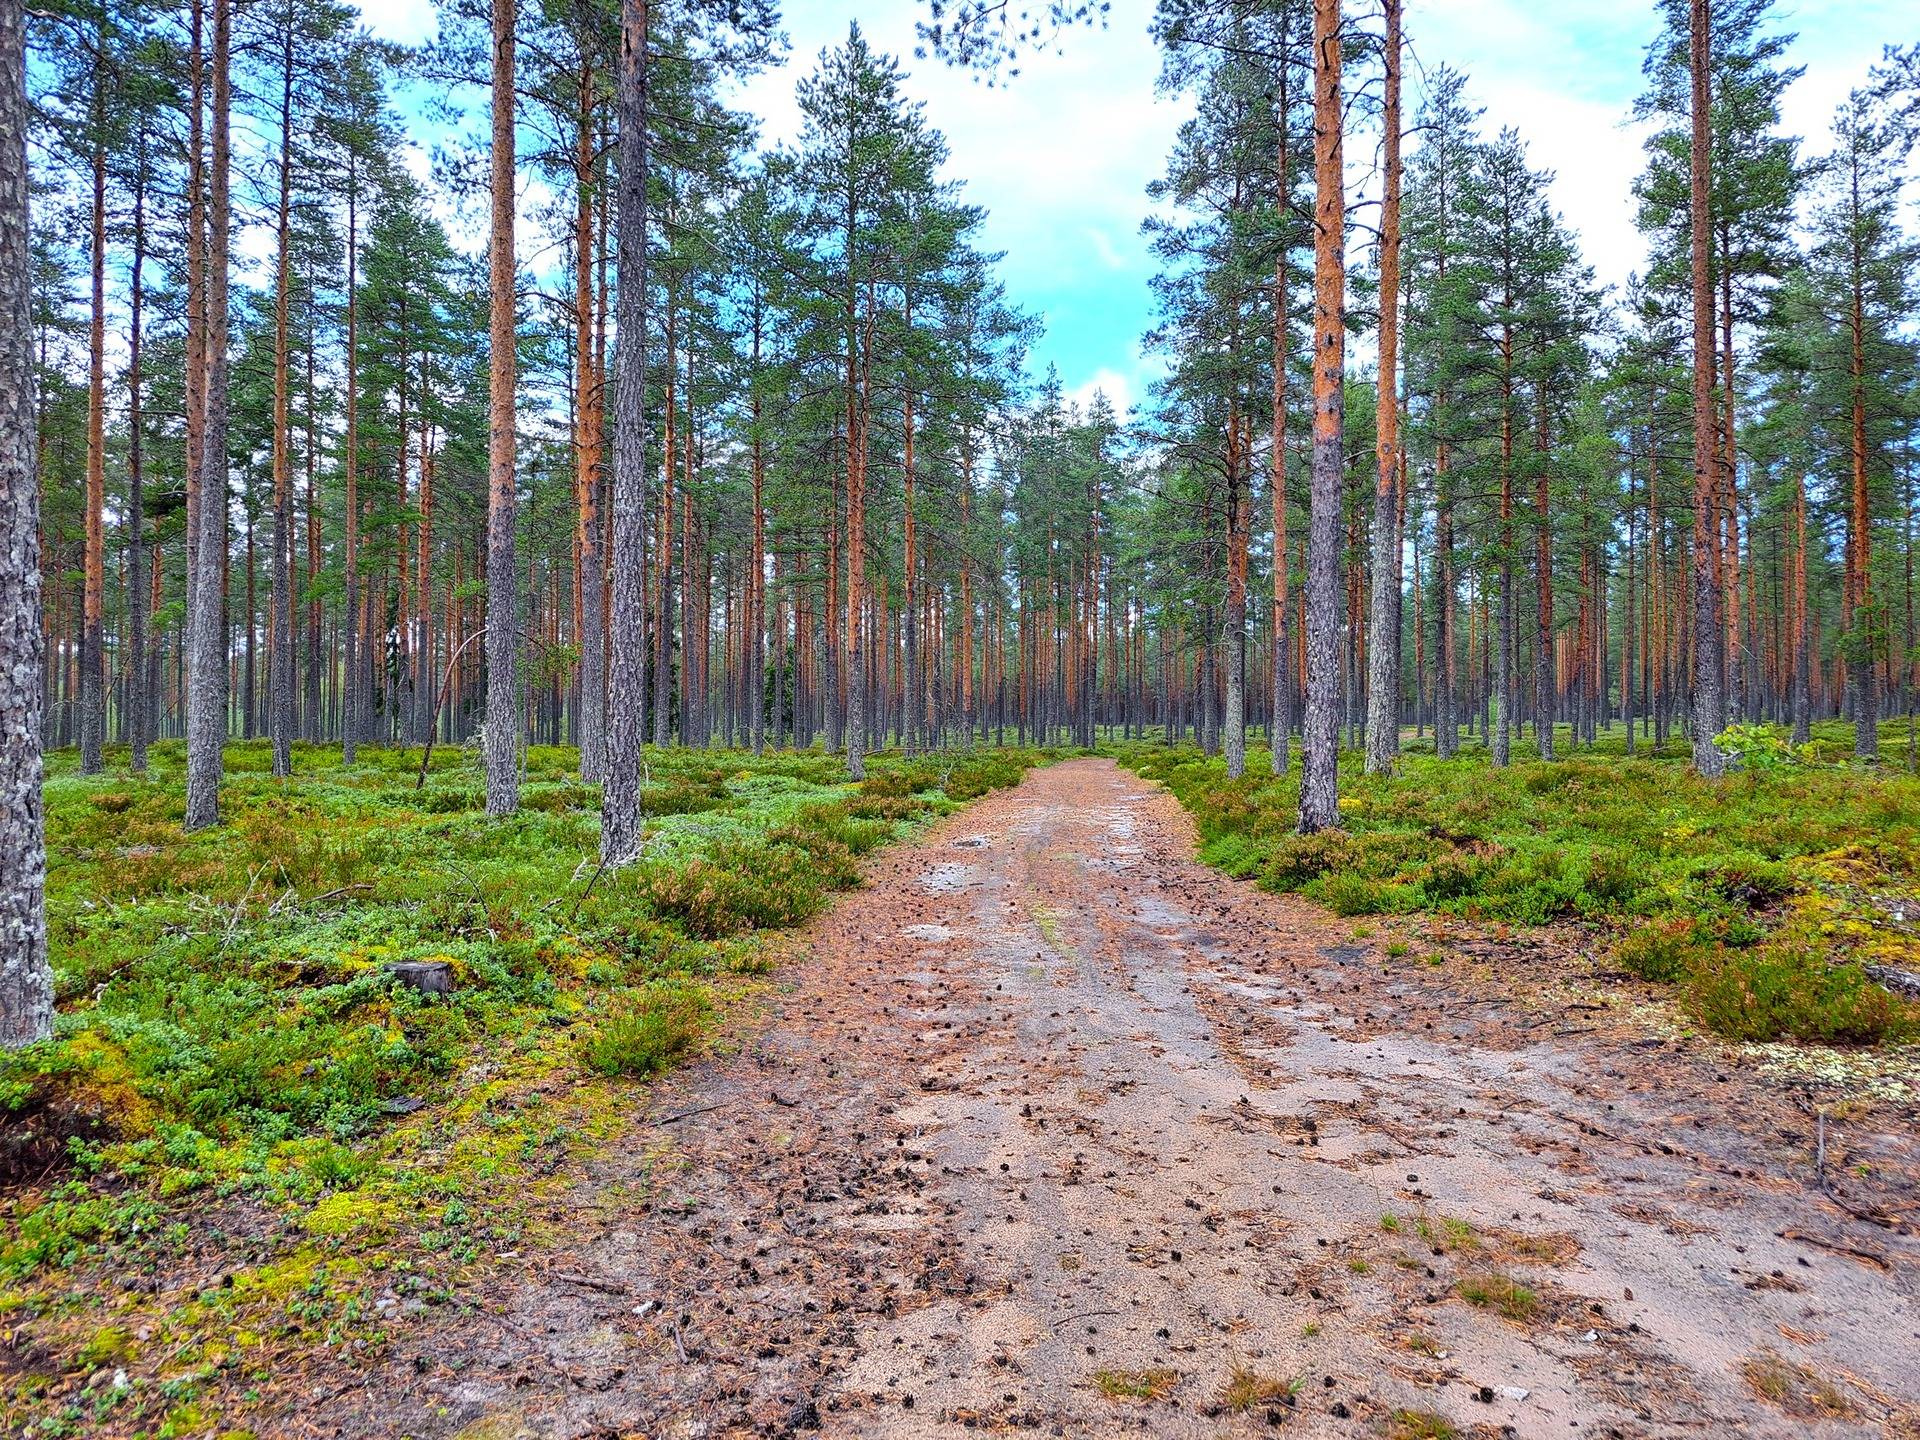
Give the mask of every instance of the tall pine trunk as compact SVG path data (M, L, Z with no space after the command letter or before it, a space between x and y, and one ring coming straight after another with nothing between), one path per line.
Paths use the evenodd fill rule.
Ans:
M578 732L581 780L591 784L602 779L605 711L604 674L604 568L600 545L601 522L598 510L600 426L598 408L592 399L596 381L593 333L592 275L594 246L592 172L595 159L594 128L594 78L591 60L583 59L578 80L578 124L574 162L576 186L574 303L575 385L576 537L579 599ZM590 42L582 36L583 51Z
M1287 249L1284 239L1276 248L1273 293L1271 456L1269 484L1273 546L1271 597L1271 625L1273 637L1272 686L1269 731L1271 772L1280 775L1288 771L1294 688L1290 680L1292 639L1289 609L1287 469L1287 410L1290 318ZM1276 105L1276 224L1286 224L1291 186L1290 136L1292 71L1287 44L1290 33L1283 23L1281 54L1278 66Z
M102 770L106 719L103 619L105 580L104 508L105 502L105 359L106 140L107 10L103 6L97 17L91 83L91 195L89 369L85 498L82 626L80 637L80 769L87 775Z
M435 457L432 448L432 428L423 416L420 425L420 441L418 521L416 540L413 634L413 714L410 726L414 743L427 744L436 707L433 663L434 647L431 606L432 596L431 562L433 525ZM423 409L426 401L426 357L422 355L421 398Z
M1307 682L1299 829L1309 833L1338 824L1338 658L1340 534L1344 428L1344 195L1341 78L1340 0L1314 0L1316 220L1313 380L1313 439L1307 567Z
M201 428L188 618L187 791L184 825L189 832L218 823L224 740L228 725L227 629L224 600L227 563L227 439L229 250L230 78L231 0L213 0L213 36L211 58L210 154L207 179L208 245L205 269L204 418Z
M359 651L360 616L358 458L358 379L357 232L359 171L357 155L349 155L347 184L346 283L346 335L343 394L344 428L342 463L345 503L343 558L344 582L343 624L344 640L340 714L343 764L354 765L361 720L361 671L365 662Z
M487 561L487 699L485 737L487 812L495 817L510 814L518 809L518 752L522 723L517 696L518 614L515 552L516 464L515 425L516 329L514 231L515 169L514 100L515 64L515 0L493 0L492 32L491 151L489 450Z
M1810 675L1811 629L1807 591L1807 503L1804 475L1797 473L1792 518L1793 551L1789 558L1790 582L1789 608L1792 652L1791 705L1792 740L1795 745L1805 745L1810 737Z
M1711 153L1709 0L1691 0L1689 53L1691 80L1690 261L1693 311L1692 397L1694 442L1694 498L1692 580L1692 624L1694 655L1694 689L1692 711L1692 750L1694 767L1705 776L1723 774L1725 758L1714 742L1724 726L1718 599L1714 559L1716 548L1715 502L1718 428L1714 392L1714 308L1710 258Z
M647 678L645 592L647 423L645 331L648 276L647 229L648 105L646 51L648 24L648 0L622 0L620 49L616 85L618 124L616 249L618 318L615 355L614 442L611 494L612 523L607 715L604 742L601 863L621 863L635 855L640 840L639 775Z
M273 499L268 719L274 776L284 778L290 775L293 716L294 651L291 590L293 527L290 463L289 368L289 309L291 301L291 132L293 85L293 21L289 14L283 35L278 202L276 217L277 256L274 311L272 475Z
M676 296L670 281L666 297L664 441L661 521L658 533L659 559L656 578L655 645L653 683L653 739L656 747L666 747L670 738L673 667L673 633L674 601L673 526L675 429Z
M127 602L129 629L129 650L127 674L126 729L130 747L130 769L136 774L147 773L147 748L155 705L148 664L148 556L144 514L142 337L146 246L145 206L148 180L146 140L141 138L132 205L132 249L129 278L128 383L128 559Z
M1224 747L1227 775L1234 780L1243 777L1245 768L1246 712L1245 694L1248 543L1251 510L1248 493L1251 470L1249 432L1243 425L1238 401L1229 404L1227 524L1228 539L1226 613L1227 636ZM1090 730L1079 743L1091 745Z
M45 864L41 744L43 636L42 628L28 174L26 149L29 116L24 63L25 24L21 0L0 0L0 661L0 850L0 1048L11 1049L46 1037L52 1030L53 1000L44 911Z
M1543 384L1537 388L1535 447L1537 466L1534 497L1536 536L1536 619L1534 681L1536 746L1541 759L1554 759L1555 692L1552 653L1554 630L1549 468L1550 464L1550 435L1546 392Z
M1855 732L1855 757L1866 759L1878 756L1878 697L1875 629L1871 598L1871 522L1866 411L1864 278L1859 239L1861 207L1856 159L1852 185L1851 232L1851 293L1849 309L1850 470L1845 610L1848 668Z
M751 419L752 423L752 546L746 594L746 622L748 642L746 701L749 744L757 757L763 753L765 742L767 646L766 581L765 466L761 388L763 303L756 279L753 314ZM778 749L780 690L776 683L774 695L776 725L775 744Z
M1380 310L1376 418L1376 476L1369 634L1366 769L1369 774L1388 774L1398 753L1400 660L1398 599L1401 583L1399 412L1396 379L1400 277L1401 167L1401 0L1385 0L1383 127L1383 190L1380 239Z
M844 709L845 741L849 773L856 781L865 777L865 729L867 658L865 653L864 492L864 466L857 310L857 289L855 273L856 213L850 189L846 215L847 276L846 323L847 576L846 617L847 693Z

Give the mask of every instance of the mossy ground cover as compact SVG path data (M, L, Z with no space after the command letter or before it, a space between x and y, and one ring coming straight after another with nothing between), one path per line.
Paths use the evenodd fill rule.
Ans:
M655 1074L700 1044L724 1044L728 1011L764 991L775 948L764 933L805 919L858 879L858 856L992 788L1016 782L1040 754L996 750L912 761L883 754L857 786L831 755L674 751L647 753L645 858L619 871L598 872L598 790L577 782L573 750L533 749L517 817L488 820L475 758L455 748L436 751L425 787L415 790L419 751L368 749L348 768L332 748L296 747L294 779L274 781L264 744L230 746L220 827L183 836L183 750L160 744L148 778L131 778L111 751L107 775L79 777L69 754L53 756L47 785L49 929L60 1011L55 1039L0 1060L0 1323L16 1334L0 1415L45 1434L198 1434L233 1428L205 1398L233 1392L287 1348L377 1349L396 1310L448 1301L466 1268L540 1245L530 1202L566 1183L571 1165L616 1134L635 1108L631 1077ZM389 966L406 960L450 965L454 992L429 996L397 983Z
M1822 727L1812 748L1716 781L1692 772L1679 745L1628 758L1621 732L1544 763L1516 742L1514 764L1500 770L1477 748L1447 761L1412 746L1392 777L1367 777L1352 754L1341 758L1341 830L1297 836L1298 759L1287 778L1271 777L1267 752L1250 753L1245 778L1229 782L1222 763L1191 748L1137 743L1115 751L1123 764L1169 788L1194 816L1207 862L1276 891L1297 891L1345 916L1424 912L1513 927L1572 922L1589 927L1591 949L1611 966L1668 986L1695 1023L1741 1041L1790 1040L1848 1045L1910 1042L1920 1035L1920 1013L1868 977L1867 963L1920 970L1920 779L1906 769L1904 721L1886 728L1887 765L1849 764L1850 727Z

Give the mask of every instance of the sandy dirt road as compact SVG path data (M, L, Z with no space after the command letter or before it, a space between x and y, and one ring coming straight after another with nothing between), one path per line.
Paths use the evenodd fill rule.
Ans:
M1191 827L1171 799L1104 761L1045 768L879 859L868 884L816 923L771 1012L740 1044L655 1087L628 1144L600 1161L564 1210L565 1259L498 1276L472 1306L437 1313L397 1339L389 1370L287 1418L289 1433L459 1437L825 1435L1237 1436L1273 1432L1337 1436L1867 1436L1920 1434L1920 1252L1911 1212L1815 1183L1811 1123L1784 1086L1756 1081L1706 1044L1653 1038L1577 999L1535 1001L1506 982L1526 951L1388 959L1386 936L1222 878L1193 861ZM1910 1174L1916 1138L1889 1125L1836 1126L1828 1164Z

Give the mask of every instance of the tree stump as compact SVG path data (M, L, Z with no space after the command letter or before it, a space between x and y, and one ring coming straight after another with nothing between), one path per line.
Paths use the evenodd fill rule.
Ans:
M385 967L399 983L423 993L438 994L451 994L454 988L454 979L451 965L445 962L392 962Z

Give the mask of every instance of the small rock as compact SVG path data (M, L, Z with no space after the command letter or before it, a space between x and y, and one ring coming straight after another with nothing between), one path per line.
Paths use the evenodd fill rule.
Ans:
M1498 1388L1498 1395L1508 1400L1517 1402L1526 1400L1531 1393L1528 1389L1516 1386L1504 1386Z

